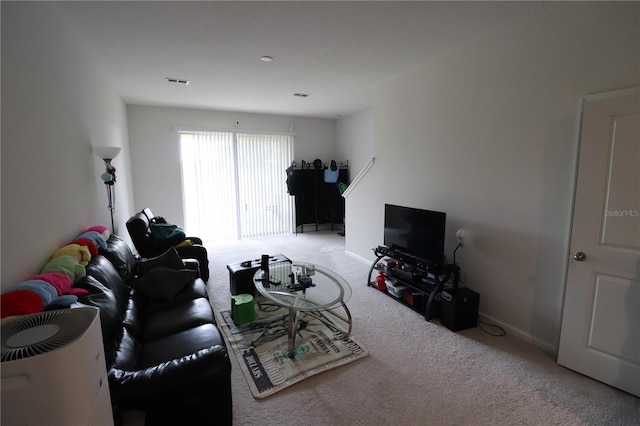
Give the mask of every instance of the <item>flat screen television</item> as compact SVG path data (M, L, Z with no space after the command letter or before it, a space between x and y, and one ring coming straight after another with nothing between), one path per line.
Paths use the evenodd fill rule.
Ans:
M428 262L439 264L444 264L444 252L446 217L446 213L401 206L385 204L384 235L384 245L390 248L398 250Z

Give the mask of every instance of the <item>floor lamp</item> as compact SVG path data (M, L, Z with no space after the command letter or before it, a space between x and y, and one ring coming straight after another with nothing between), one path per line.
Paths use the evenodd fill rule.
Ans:
M102 146L98 147L94 147L93 152L105 162L105 172L101 176L107 190L108 206L107 206L110 213L111 221L112 231L115 235L114 217L113 216L115 209L115 190L116 174L115 176L116 169L111 165L111 161L118 155L121 149L120 147Z

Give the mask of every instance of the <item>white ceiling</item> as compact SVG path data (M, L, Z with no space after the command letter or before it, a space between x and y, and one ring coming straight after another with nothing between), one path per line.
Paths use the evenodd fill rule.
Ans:
M384 79L426 62L429 58L497 34L511 27L559 10L565 2L500 2L306 1L298 2L194 1L135 1L123 2L84 1L59 3L71 27L92 51L112 84L127 103L301 116L334 118L371 108L374 87ZM170 84L165 81L167 77L191 80L188 86ZM273 62L260 61L262 55L273 56ZM295 97L294 93L310 94L307 98Z

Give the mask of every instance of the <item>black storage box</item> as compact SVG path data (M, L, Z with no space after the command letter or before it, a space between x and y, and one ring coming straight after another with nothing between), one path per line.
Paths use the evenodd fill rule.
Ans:
M249 260L227 265L227 269L229 270L230 282L230 291L232 295L243 294L250 294L255 297L255 287L253 281L254 274L261 266L261 259L259 258ZM289 261L289 259L282 254L279 254L269 257L269 263ZM249 262L247 266L243 266L245 262Z
M447 289L442 291L441 296L442 312L441 323L452 331L457 331L476 327L477 325L479 302L480 294L468 288L459 288L457 289Z

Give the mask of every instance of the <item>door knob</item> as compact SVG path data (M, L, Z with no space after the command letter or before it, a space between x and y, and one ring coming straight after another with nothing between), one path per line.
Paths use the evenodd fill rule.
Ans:
M582 252L576 252L574 256L574 259L577 261L584 261L586 258L586 254Z

